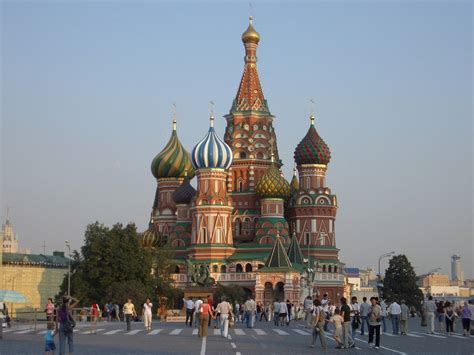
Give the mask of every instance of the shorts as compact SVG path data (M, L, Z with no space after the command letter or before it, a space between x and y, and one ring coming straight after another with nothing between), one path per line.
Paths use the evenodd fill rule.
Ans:
M45 352L54 351L55 351L56 347L55 348L55 343L53 342L46 342L45 345Z
M438 321L440 322L444 322L445 320L445 315L443 314L438 314Z

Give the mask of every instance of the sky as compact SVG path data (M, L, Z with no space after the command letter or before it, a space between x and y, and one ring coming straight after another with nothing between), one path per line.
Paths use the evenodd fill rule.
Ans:
M149 164L170 138L173 102L177 107L178 135L189 152L208 130L209 100L215 101L216 130L223 137L225 122L222 116L228 113L239 84L243 68L244 49L240 37L247 26L250 11L261 37L257 54L259 75L274 121L284 173L290 180L294 149L309 128L310 98L315 99L316 128L331 148L332 158L328 168L327 184L338 197L336 240L342 262L349 266L377 268L378 256L389 251L407 255L418 274L440 267L442 272L450 273L450 256L460 253L465 277L474 277L473 213L472 40L472 4L468 2L347 1L321 2L253 2L251 11L247 2L73 1L1 2L1 181L0 216L3 221L10 205L10 218L22 246L41 253L45 242L47 253L65 249L64 240L68 239L75 250L82 246L86 225L97 220L106 224L135 222L140 230L146 229L156 186Z

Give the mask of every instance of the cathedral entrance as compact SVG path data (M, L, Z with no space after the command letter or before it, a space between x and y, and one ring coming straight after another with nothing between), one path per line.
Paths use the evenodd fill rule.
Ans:
M273 284L270 282L266 282L264 286L264 290L263 303L265 306L272 305L274 300Z
M285 296L284 291L284 284L283 282L279 282L275 285L274 294L274 300L280 301L284 301Z

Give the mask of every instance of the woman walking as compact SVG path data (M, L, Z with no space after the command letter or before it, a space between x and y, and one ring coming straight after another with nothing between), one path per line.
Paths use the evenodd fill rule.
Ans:
M145 331L149 331L151 330L152 314L152 310L153 304L152 304L150 299L148 298L147 297L146 301L143 306L143 315L144 321Z
M47 322L53 322L54 320L54 304L52 298L48 298L48 301L46 305L44 310L46 314L47 320Z
M93 303L91 306L90 310L91 318L91 334L95 334L96 332L96 326L97 320L99 317L99 306L97 303Z
M453 325L455 318L455 314L454 309L449 301L446 301L444 305L444 317L446 325L446 331L447 335L451 335L453 333L454 329L453 330Z
M71 312L72 308L79 302L77 300L71 297L63 297L62 305L57 309L56 314L57 314L56 321L56 328L59 332L59 355L65 355L65 343L67 338L69 350L69 355L73 354L74 347L73 344L73 330L75 323ZM70 302L73 301L73 303Z
M207 336L209 317L213 317L214 319L214 315L210 306L208 303L202 303L200 306L199 311L200 315L199 320L199 324L198 337L207 337Z
M136 316L137 315L135 309L134 305L132 302L131 298L129 298L123 307L123 313L126 321L127 327L127 331L130 331L131 329L131 324L132 318Z
M381 309L377 302L377 297L371 297L370 299L371 305L369 309L368 317L369 323L369 337L368 341L369 347L373 347L373 342L374 334L375 332L375 349L380 349L380 339L381 317Z
M463 336L470 336L470 326L472 314L472 311L470 310L468 302L464 302L464 305L461 311L461 316L463 328Z

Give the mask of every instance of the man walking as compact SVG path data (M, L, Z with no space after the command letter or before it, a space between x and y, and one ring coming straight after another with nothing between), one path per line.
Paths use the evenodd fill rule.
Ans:
M369 337L368 341L369 347L373 347L373 342L374 334L375 332L375 349L380 349L380 338L381 316L381 309L377 302L377 298L372 296L370 300L371 304L368 314L369 314Z
M386 326L387 310L387 306L384 300L382 299L380 303L381 311L382 330L383 333L386 333Z
M226 338L228 337L229 320L229 316L232 316L232 307L229 302L227 302L226 296L222 296L221 301L217 306L216 310L216 314L220 314L220 323L221 335Z
M188 326L192 327L193 322L194 304L193 300L190 298L186 299L188 300L184 300L185 305L186 309L186 316L185 325Z
M363 297L363 302L360 306L361 327L361 335L364 335L364 329L365 325L369 326L368 318L368 314L370 306L367 302L367 298L365 297Z
M244 314L247 328L252 328L252 319L256 308L254 303L250 296L247 299L247 300L244 305Z
M278 326L279 322L280 304L277 299L276 301L275 299L273 306L274 326Z
M351 322L352 338L355 342L356 336L356 330L359 326L361 322L360 321L360 308L356 296L351 297L351 304L350 306L351 310L350 314L351 316Z
M402 300L401 303L401 312L400 316L401 332L402 335L407 335L408 322L409 312L409 307L406 305L405 300Z
M304 302L304 307L305 317L306 327L309 328L310 328L312 321L312 317L313 303L312 298L311 296L307 296Z
M344 348L355 347L355 342L351 335L351 315L350 317L351 311L350 307L347 303L346 297L342 297L340 300L342 306L341 307L341 315L343 319L344 323L343 324L343 340Z
M194 305L194 323L195 327L199 327L200 323L200 318L201 306L203 303L203 302L201 298L199 296Z
M389 312L392 324L392 332L394 335L398 335L400 322L401 306L395 301L390 304L388 311Z
M433 297L430 295L428 298L428 300L424 302L423 309L426 316L427 324L427 333L430 334L434 334L434 320L436 308L436 305L434 301L433 302Z

